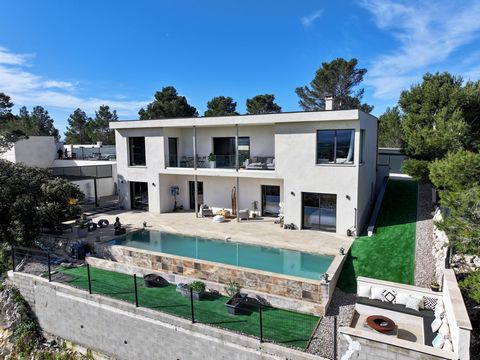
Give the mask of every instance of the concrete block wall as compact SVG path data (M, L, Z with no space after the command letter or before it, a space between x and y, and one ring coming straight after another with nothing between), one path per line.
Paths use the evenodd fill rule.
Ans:
M218 359L241 360L282 359L317 360L321 358L306 353L269 343L260 344L256 339L200 324L191 324L190 321L145 308L137 308L132 304L93 294L77 289L28 274L10 272L9 277L25 296L33 296L32 307L43 330L75 343L119 359Z

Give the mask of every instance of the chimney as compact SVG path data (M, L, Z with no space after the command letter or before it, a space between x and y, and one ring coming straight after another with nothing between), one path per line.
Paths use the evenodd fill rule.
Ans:
M325 99L325 110L333 110L333 96L326 96Z

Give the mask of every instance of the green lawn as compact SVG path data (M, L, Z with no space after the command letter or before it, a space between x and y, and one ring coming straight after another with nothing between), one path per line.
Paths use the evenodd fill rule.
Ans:
M262 313L264 339L293 347L304 349L308 342L309 338L319 319L318 317L270 307L264 307ZM227 314L225 303L229 298L222 296L194 302L195 321L259 337L259 311L254 311L248 315L242 315L232 316ZM143 278L139 277L137 283L139 302L139 306L150 308L186 318L191 320L191 308L190 299L184 298L180 293L176 292L176 285L171 285L160 288L148 288L144 286ZM96 268L90 268L92 283L92 293L104 295L117 299L134 303L133 276L123 274ZM66 282L76 287L88 289L87 271L85 267L69 269L60 269L61 272L72 278Z
M389 180L383 202L377 222L373 237L363 236L355 240L345 263L337 286L342 290L348 292L356 292L356 276L362 276L407 284L413 284L414 278L414 268L416 233L417 183L413 181Z

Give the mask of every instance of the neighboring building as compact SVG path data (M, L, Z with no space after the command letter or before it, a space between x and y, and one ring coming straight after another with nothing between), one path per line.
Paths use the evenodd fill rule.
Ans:
M403 163L406 159L406 155L402 154L402 149L398 148L378 148L378 165L384 165L389 166L390 174L404 174L402 170Z
M299 229L316 229L346 235L348 230L355 232L366 224L375 194L377 150L377 118L358 110L334 111L303 112L219 117L122 121L110 123L110 127L116 130L116 140L119 200L125 209L142 209L157 213L171 212L176 207L198 210L201 204L207 204L211 207L232 209L233 205L232 197L236 199L236 209L254 209L253 202L258 202L258 216L278 216L279 212L283 212L285 224L293 223Z
M58 145L53 136L31 136L26 139L17 141L9 150L2 154L0 154L0 158L16 163L22 163L29 166L34 166L46 168L50 167L57 156Z
M63 144L63 150L67 149L67 156L72 159L77 160L115 160L116 158L115 145L105 145L101 142L97 142L96 144Z
M85 195L86 203L99 204L99 199L113 196L117 194L116 173L116 161L104 161L115 159L115 146L104 146L100 143L87 145L70 145L56 142L54 136L29 136L28 139L20 140L13 145L11 149L4 153L0 157L15 163L22 163L29 166L33 166L45 168L50 168L53 174L66 179L78 185ZM62 149L62 159L58 159L59 156L57 152ZM68 158L64 158L65 149L67 149ZM81 160L82 158L90 160Z

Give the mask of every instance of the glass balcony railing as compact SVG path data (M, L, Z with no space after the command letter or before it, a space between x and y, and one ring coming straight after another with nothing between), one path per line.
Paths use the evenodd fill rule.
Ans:
M215 155L215 156L213 161L209 161L207 156L198 155L197 158L197 168L212 168L235 169L236 165L235 155ZM275 170L275 156L267 157L254 157L248 158L241 154L240 153L239 164L239 168L249 170ZM168 167L193 168L195 167L193 156L183 156L179 157L175 156L170 156L168 160Z

